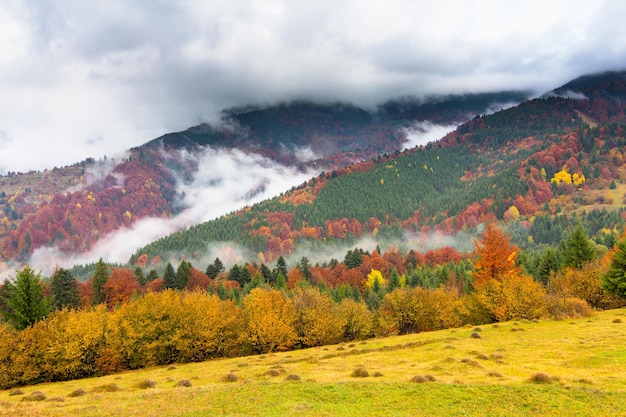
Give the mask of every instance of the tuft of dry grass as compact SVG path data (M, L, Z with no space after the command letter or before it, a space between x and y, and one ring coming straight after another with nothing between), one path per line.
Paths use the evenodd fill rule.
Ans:
M528 382L538 384L549 384L553 383L553 379L548 375L545 373L540 372L532 375L528 380Z
M429 375L417 375L410 379L410 382L415 383L420 383L435 382L436 380L435 376Z
M191 380L185 379L180 379L176 384L177 387L191 387L192 385L190 381Z
M14 389L9 392L9 396L13 396L24 395L24 391L20 389Z
M369 377L369 372L363 367L356 367L351 374L352 377L362 378L367 377Z
M105 384L98 386L93 389L93 391L98 393L107 392L113 392L120 391L121 389L117 384L113 383L108 383L110 384Z
M622 320L619 318L617 318L613 320L612 323L622 323Z
M140 389L144 389L155 388L156 386L156 382L152 380L148 379L147 379L138 383L137 386Z
M286 376L285 381L300 381L301 379L301 377L299 375L295 374L291 374Z
M239 378L236 374L232 373L228 373L220 378L220 381L222 382L229 383L236 382L240 379Z
M462 361L461 362L469 365L474 367L481 368L482 366L476 361L470 358L464 358L460 360Z
M502 374L499 372L495 371L491 371L486 374L490 377L502 378Z
M470 337L475 339L479 339L483 337L477 332L472 332L474 333L471 333Z
M40 391L36 391L25 397L22 397L21 401L30 401L34 402L43 401L47 398L45 394Z
M86 391L84 389L80 388L78 388L70 393L69 395L68 393L68 397L72 398L76 397L80 397L86 395Z

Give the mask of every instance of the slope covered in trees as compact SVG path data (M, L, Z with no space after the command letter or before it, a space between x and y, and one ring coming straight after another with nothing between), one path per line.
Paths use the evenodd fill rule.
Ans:
M206 147L240 150L244 152L258 154L285 165L331 170L362 160L368 160L384 153L396 152L404 146L406 136L403 129L418 121L428 120L446 124L459 123L485 111L496 102L518 102L524 99L524 93L504 92L504 93L438 98L421 101L408 99L381 106L379 111L367 111L347 103L321 104L306 102L285 103L263 108L232 109L225 112L223 124L219 126L200 125L182 132L169 134L131 150L121 158L96 161L91 159L69 167L25 174L11 173L0 178L0 262L13 260L24 261L39 247L55 246L64 253L80 253L88 250L105 235L147 217L169 217L181 210L179 184L193 179L198 167L194 158L183 158L182 149L193 155L201 152Z

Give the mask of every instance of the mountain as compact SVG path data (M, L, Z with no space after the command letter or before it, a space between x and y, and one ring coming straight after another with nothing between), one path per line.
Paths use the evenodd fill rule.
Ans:
M243 160L241 155L258 155L266 159L254 159L263 166L270 164L295 168L297 172L330 171L386 154L400 151L407 144L407 133L415 123L426 121L439 124L455 125L496 108L523 101L528 94L521 91L461 96L433 97L422 100L406 98L386 103L373 110L366 110L348 103L290 102L267 107L249 107L224 111L222 123L218 126L203 124L180 132L165 135L122 155L99 160L89 159L71 166L38 172L13 173L0 177L0 264L27 262L33 253L44 248L54 248L54 253L65 256L87 252L105 237L120 229L131 227L142 219L153 218L168 219L175 218L187 209L186 190L199 176L200 155L208 149L239 152L239 164ZM242 191L238 204L244 206L263 193L268 184L262 181ZM223 180L218 175L208 182L216 184ZM189 225L182 221L176 228ZM45 259L50 264L55 259Z
M517 244L526 248L558 244L571 226L581 219L588 234L601 244L611 242L624 226L624 201L626 170L623 164L625 104L624 73L610 73L585 77L567 84L547 95L489 115L477 116L434 143L352 164L320 175L277 197L167 236L137 251L132 262L141 257L158 260L184 257L204 261L212 244L240 245L260 261L274 261L278 256L329 249L337 245L352 247L366 236L378 242L415 248L427 246L431 240L473 229L488 220L506 221ZM463 243L471 247L471 239Z

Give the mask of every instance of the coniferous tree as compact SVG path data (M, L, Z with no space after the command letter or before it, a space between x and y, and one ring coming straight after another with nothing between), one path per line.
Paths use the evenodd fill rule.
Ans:
M51 309L50 303L44 294L44 288L39 272L37 275L28 265L21 270L18 270L14 279L10 279L5 282L3 290L3 306L2 315L16 328L21 330L32 325L38 321L44 318L50 313Z
M208 277L212 279L215 279L219 273L224 271L226 269L225 268L222 262L219 258L216 258L213 263L208 265L206 270L205 272Z
M169 261L165 269L163 279L163 288L166 289L175 289L176 287L176 273L171 263Z
M626 236L615 243L615 248L611 257L611 263L609 269L609 271L602 275L602 281L601 285L603 289L622 298L626 298Z
M394 267L391 272L389 276L389 278L387 286L387 292L391 292L392 291L396 288L400 288L400 276L396 268Z
M284 259L281 254L277 260L276 267L276 274L277 278L279 273L283 275L283 277L287 277L288 271L287 272L287 267L285 259Z
M307 257L303 256L297 266L298 268L301 272L303 277L308 283L312 283L313 275L310 269L311 267L309 259Z
M187 284L189 277L191 273L192 264L186 260L182 260L178 267L176 271L175 284L174 288L179 290L183 290Z
M147 280L145 276L141 267L137 266L134 269L133 273L138 283L142 286L144 286L147 282Z
M587 236L581 223L579 221L564 244L562 256L563 256L563 266L568 267L572 267L579 270L584 264L594 259L596 252L592 242Z
M155 279L159 278L158 271L157 273L156 269L151 269L148 273L146 277L146 282L150 282L155 280Z
M80 303L80 292L78 283L76 279L69 270L62 268L57 268L50 280L50 289L53 296L53 302L56 309L61 309L65 307L72 308L77 308Z
M103 288L109 278L110 274L109 270L107 266L104 262L102 258L100 258L96 265L94 276L92 282L92 289L93 293L92 304L97 305L102 303L106 300L106 295Z

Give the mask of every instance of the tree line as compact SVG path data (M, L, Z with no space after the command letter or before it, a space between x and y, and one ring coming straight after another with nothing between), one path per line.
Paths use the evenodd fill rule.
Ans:
M68 270L59 269L46 282L28 266L20 270L0 288L1 311L0 386L4 388L22 384L72 379L144 367L309 347L393 334L403 334L516 319L581 317L591 315L594 308L610 308L624 305L626 294L626 235L620 238L613 249L601 251L586 235L582 226L576 225L554 255L559 264L548 274L546 282L533 278L526 269L522 251L511 242L509 235L493 223L488 223L471 254L464 255L450 248L422 253L391 248L381 255L380 247L370 252L358 248L348 251L342 261L332 259L324 265L314 265L305 257L289 269L282 257L271 270L267 265L235 265L227 270L218 257L202 272L185 260L175 268L169 263L161 277L150 272L144 276L146 257L141 259L135 269L109 267L100 261L91 280L78 283Z

